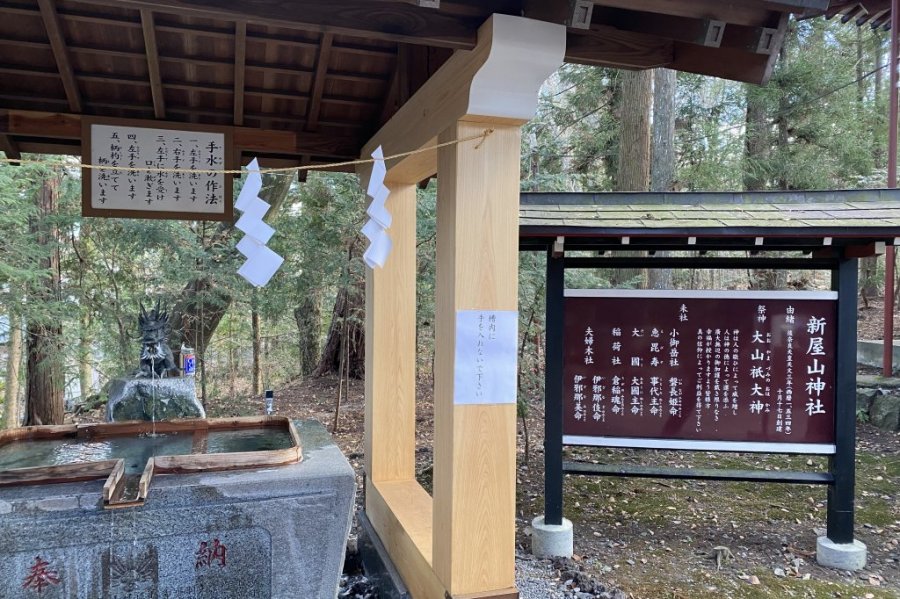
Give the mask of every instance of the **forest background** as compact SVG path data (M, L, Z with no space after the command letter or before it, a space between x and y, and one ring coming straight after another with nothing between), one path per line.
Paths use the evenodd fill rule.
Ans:
M278 231L270 245L287 260L270 284L258 291L237 275L236 230L228 223L83 218L80 214L80 172L75 158L46 157L54 166L0 164L0 339L6 350L2 417L6 425L62 423L64 398L70 409L103 402L103 387L111 378L132 372L138 364L137 317L139 306L161 300L172 312L172 347L192 346L198 356L200 393L204 403L244 398L302 377L335 373L360 378L364 367L364 240L360 233L367 203L354 174L311 173L303 183L294 177L266 175L261 196L273 205L268 220ZM765 88L663 69L636 72L566 65L543 86L537 116L522 131L522 191L687 191L844 189L885 187L888 89L886 33L819 20L792 22L771 81ZM573 285L666 288L776 288L816 286L816 279L791 280L776 272L647 271L572 272ZM544 255L520 254L520 413L542 398ZM432 180L417 193L419 377L429 381L433 370L433 336L436 181ZM860 287L864 302L882 293L884 263L875 258L862 261Z

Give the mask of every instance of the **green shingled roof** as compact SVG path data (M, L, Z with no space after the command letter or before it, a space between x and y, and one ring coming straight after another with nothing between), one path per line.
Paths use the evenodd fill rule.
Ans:
M896 235L900 237L900 190L883 190L723 193L620 193L598 194L523 193L520 209L520 225L523 235L538 229L568 229L574 233L603 232L610 234L618 230L650 234L668 231L695 229L698 234L715 231L720 233L729 228L739 228L745 235L748 228L771 232L793 230L801 236L806 232L820 236L830 230L837 234L871 229L880 231L882 237L887 229L897 227Z

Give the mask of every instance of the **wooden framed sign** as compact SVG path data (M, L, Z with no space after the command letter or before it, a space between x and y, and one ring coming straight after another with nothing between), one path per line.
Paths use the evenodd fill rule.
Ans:
M111 169L95 168L83 169L82 192L82 212L84 216L166 219L228 221L233 219L233 197L232 174L191 172L205 170L228 170L233 169L232 128L174 123L153 123L153 128L143 126L147 122L124 119L100 119L82 118L82 162L99 167L110 165ZM140 169L163 169L151 171Z
M564 299L563 444L651 448L785 452L834 454L835 448L836 292L566 290Z

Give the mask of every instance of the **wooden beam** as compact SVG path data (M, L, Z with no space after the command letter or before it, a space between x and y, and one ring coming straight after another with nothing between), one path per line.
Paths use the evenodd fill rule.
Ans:
M885 253L886 247L885 242L874 242L864 246L847 246L844 251L844 256L848 258L863 258L882 255Z
M377 484L367 480L365 499L366 514L388 552L412 596L416 598L435 598L442 599L449 596L432 569L433 517L433 502L428 493L415 481L384 481Z
M370 482L366 508L376 512L373 525L416 597L509 597L515 595L515 507L516 409L514 394L479 399L471 389L454 389L457 364L457 315L466 310L516 311L520 126L534 115L539 85L560 65L565 49L565 26L495 14L479 30L478 46L471 52L456 52L369 141L362 153L382 145L386 154L419 149L420 153L389 164L385 181L414 198L415 183L437 172L439 177L437 229L435 420L435 461L433 503L413 480ZM384 394L367 393L367 419L367 445L391 456L402 452L385 433L392 429ZM377 317L367 321L367 337L375 327L397 326L382 320L397 313L396 297L376 289L367 296L379 300L366 308ZM366 374L390 381L389 361ZM448 144L437 150L423 147L437 140ZM402 454L412 446L405 431ZM397 492L393 499L385 498L387 485ZM411 277L415 265L409 264L405 278ZM372 277L367 283L389 282Z
M247 152L255 152L263 154L296 156L305 154L319 156L346 157L358 155L359 142L354 138L341 137L313 132L257 129L245 127L232 127L232 135L235 149ZM0 134L12 135L20 138L35 138L81 140L81 115L0 109ZM152 120L147 120L146 127L153 127L159 124ZM178 123L170 123L177 127Z
M148 9L141 9L140 14L148 69L148 73L154 109L154 114L157 119L164 119L166 114L164 93L161 79L157 44L154 26L154 19L153 12Z
M394 3L374 8L368 0L343 0L337 11L334 0L307 0L301 3L272 0L257 0L253 5L253 17L248 21L284 28L320 32L326 31L341 35L464 49L474 47L477 28L490 13L486 11L483 16L464 17L447 14L441 11L427 10L405 4ZM118 0L113 4L173 10L182 13L228 20L247 19L248 13L245 3L235 0L224 0L212 4L206 0Z
M390 193L386 206L393 218L389 232L392 242L390 258L382 269L366 269L366 374L365 381L366 409L365 450L367 480L377 483L384 481L415 480L416 378L416 186L411 184L389 184Z
M71 111L78 113L82 112L82 106L81 97L68 54L54 0L38 0L39 8L48 37Z
M245 78L246 74L246 22L238 20L235 24L235 30L234 53L235 54L234 65L234 126L243 126L244 114Z
M699 19L608 8L596 8L593 14L593 23L613 27L619 30L645 34L665 39L682 41L707 46L718 47L721 43L726 23L709 19Z
M764 26L770 17L769 12L760 2L743 2L715 0L697 0L683 1L661 0L593 0L596 5L620 8L650 13L654 13L699 19L710 19L730 23L757 27Z
M310 92L310 100L307 111L307 117L306 130L311 131L315 131L318 127L318 120L320 112L325 81L327 74L333 40L334 36L330 33L324 33L321 38L316 63L315 73L313 77L313 83Z
M438 150L437 244L435 298L435 365L434 517L435 527L433 562L436 575L452 596L506 589L514 584L515 559L516 403L461 403L455 391L457 314L467 310L517 311L518 217L520 126L462 120L439 136L440 143L468 137L491 125L495 131L481 142L447 146Z
M534 107L530 102L530 94L518 93L513 86L526 87L529 83L527 77L517 78L515 72L505 73L510 85L487 84L487 78L474 82L475 77L491 58L492 35L509 31L511 23L521 23L544 35L549 27L564 33L564 27L505 15L495 15L480 28L478 46L471 52L455 53L439 69L366 144L362 154L368 156L379 145L383 146L386 155L418 150L435 143L437 131L442 131L468 115L471 108L477 114L489 111L503 113L499 105L505 106L506 117L499 119L504 122L527 121L533 114ZM389 167L388 180L414 184L435 174L437 170L437 152L433 150L420 152L396 161ZM520 69L522 73L527 73L536 66L523 57L530 57L534 60L547 59L536 52L518 52L520 62L511 68L507 63L503 68ZM512 55L504 55L504 60L515 61ZM496 79L497 73L492 73L489 79Z
M582 64L615 67L635 68L639 69L660 67L670 65L674 58L674 47L672 41L648 35L623 31L603 25L594 25L588 33L582 30L569 30L567 37L566 61Z
M778 54L777 49L781 47L787 29L789 17L786 13L779 18L778 24L771 36L769 46L776 50L771 53L758 53L739 48L729 47L707 48L675 41L674 59L669 68L673 69L709 75L711 63L716 65L716 75L723 78L764 85L771 77ZM727 41L729 34L728 27L725 36Z
M19 148L15 141L5 134L0 134L0 151L3 151L8 159L21 159L21 153Z

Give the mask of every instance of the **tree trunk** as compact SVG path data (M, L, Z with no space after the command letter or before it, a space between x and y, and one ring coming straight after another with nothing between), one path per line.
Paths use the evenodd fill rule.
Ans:
M676 71L662 68L654 70L652 141L651 150L651 175L650 190L656 192L670 192L674 190L676 165L675 146L675 100L677 81ZM649 289L671 289L673 284L673 273L671 269L648 268L647 280ZM665 257L669 252L657 252L658 257Z
M338 290L331 322L323 351L313 376L321 376L333 373L339 373L340 369L342 342L342 333L347 335L349 345L346 372L349 377L360 379L364 377L364 287L358 282L353 282ZM346 321L346 332L342 331Z
M81 317L81 328L80 332L78 356L79 366L79 377L81 396L82 402L93 393L93 360L92 341L90 333L90 316L88 312L84 310Z
M618 164L616 183L616 191L647 191L650 183L650 122L652 91L652 70L626 71L621 72L622 84L619 108L620 126ZM635 268L613 269L610 278L611 286L616 287L637 282L639 287L646 287L646 272ZM634 256L634 252L618 252L622 256Z
M869 298L877 296L879 287L877 277L878 255L861 258L859 265L859 292L865 306L869 305ZM857 27L857 62L856 69L858 82L857 97L857 105L860 118L864 118L865 108L865 81L863 77L863 43L861 29ZM874 100L875 114L879 114L878 109L880 103L881 71L882 62L881 57L881 43L880 38L876 38L877 42L874 57L875 78L874 83ZM871 134L873 153L873 168L879 168L883 158L880 154L880 143L874 142L877 129L878 120L876 116L871 125Z
M766 106L760 90L748 84L746 88L746 122L745 149L743 171L743 182L745 191L760 191L766 188L766 175L767 167L766 162L768 158L770 146Z
M321 321L321 310L319 298L317 292L309 291L301 296L300 304L294 311L294 318L297 325L298 333L299 367L300 375L304 377L311 375L316 368L319 358L319 341Z
M616 187L618 191L647 191L650 179L650 122L652 79L652 70L626 71L622 73L622 89L620 111L619 161Z
M675 146L675 100L677 80L676 71L663 68L653 70L654 77L652 140L651 153L652 158L650 191L667 192L674 190L676 165Z
M20 370L22 355L22 332L20 319L14 310L9 313L9 338L7 352L7 367L4 405L5 403L5 427L9 429L18 427L20 422L19 394L20 388Z
M36 214L31 225L31 230L38 243L46 252L46 256L40 259L41 270L45 273L32 287L29 294L29 304L44 308L45 314L32 316L28 323L26 336L27 360L26 426L39 425L58 425L63 423L64 413L62 347L62 329L59 320L48 314L60 302L59 235L58 228L52 221L58 210L59 179L53 176L45 176L36 199Z
M252 391L253 395L262 395L261 364L260 366L261 356L261 342L260 319L259 313L254 301L254 305L251 310L252 351Z

